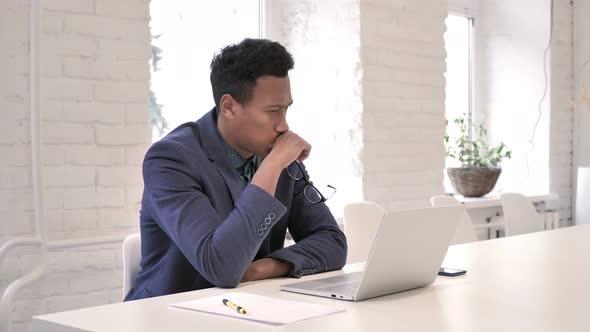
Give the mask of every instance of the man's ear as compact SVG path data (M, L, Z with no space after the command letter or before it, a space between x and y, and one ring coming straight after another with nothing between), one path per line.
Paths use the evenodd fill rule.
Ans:
M225 94L221 96L220 105L220 114L226 118L231 120L235 119L239 106L239 103L229 94Z

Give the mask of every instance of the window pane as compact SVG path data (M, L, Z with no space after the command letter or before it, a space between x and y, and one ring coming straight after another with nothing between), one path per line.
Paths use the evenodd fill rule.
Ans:
M152 42L153 50L159 58L152 62L151 90L153 94L151 108L152 120L161 125L163 120L157 116L158 106L162 116L167 123L167 128L161 131L154 127L153 135L155 141L182 123L196 120L213 107L214 103L209 79L210 63L215 52L226 45L238 42L247 37L259 38L259 0L194 1L190 0L152 0L150 6Z
M459 133L458 127L454 125L453 119L472 112L471 107L471 79L470 81L471 69L471 29L472 23L470 18L449 14L445 22L447 27L444 37L447 56L446 60L447 70L445 75L446 79L446 84L445 115L449 122L447 128L447 133L451 138L456 137ZM446 167L456 167L461 166L459 162L450 158L446 158ZM447 192L453 192L452 187L445 171L445 176L444 185Z
M470 19L464 17L453 15L449 15L446 20L447 30L444 36L445 44L447 55L446 61L447 65L446 80L446 91L445 110L447 118L451 119L459 116L468 113L470 109L469 105L470 79L469 81L470 59Z

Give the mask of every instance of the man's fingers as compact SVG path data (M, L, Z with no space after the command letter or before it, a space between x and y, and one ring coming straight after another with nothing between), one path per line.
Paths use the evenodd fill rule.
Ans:
M280 135L276 140L272 149L280 159L282 161L281 164L285 166L291 164L294 160L302 161L306 159L310 154L311 146L309 143L292 131L288 131Z
M311 144L310 146L307 142L306 145L306 146L302 151L300 155L297 160L302 162L303 161L309 157L311 150Z

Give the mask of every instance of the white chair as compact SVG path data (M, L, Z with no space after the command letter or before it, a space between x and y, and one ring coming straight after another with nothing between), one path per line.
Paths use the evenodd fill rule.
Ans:
M523 195L518 193L504 193L499 196L502 203L504 225L505 223L505 235L510 236L534 232L543 231L545 223L544 217L537 212L536 209L529 199Z
M123 261L123 299L133 287L135 283L135 278L136 274L140 271L141 251L141 238L139 233L135 233L127 236L124 240L122 245Z
M386 213L386 210L374 202L366 201L346 204L344 208L344 231L347 237L348 249L347 263L361 262L366 260L383 217Z
M458 224L453 238L450 244L459 244L473 242L478 241L478 238L475 232L471 219L468 214L463 205L462 204L463 212L463 216ZM430 200L433 207L455 205L460 205L459 201L452 197L447 195L438 195L436 196L432 196Z

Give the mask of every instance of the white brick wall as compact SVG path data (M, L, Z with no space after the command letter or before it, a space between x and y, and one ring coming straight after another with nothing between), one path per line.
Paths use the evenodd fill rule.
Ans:
M573 49L572 45L573 39L572 23L573 19L573 6L570 0L555 0L554 4L553 21L553 38L551 52L551 105L549 154L550 184L550 191L559 194L560 198L557 208L559 209L561 225L571 225L572 207L572 187L573 119L573 110L571 102L573 98Z
M29 70L28 45L28 7L21 1L12 0L0 2L0 41L3 45L3 52L0 52L0 70L3 74L0 80L0 133L0 147L2 151L0 166L0 214L3 218L0 222L0 239L2 243L16 235L27 235L33 230L32 198L31 187L32 178L31 174L30 141L28 114L28 74ZM0 267L0 289L6 285L8 277L16 276L22 262L17 260L3 263Z
M142 189L141 162L151 139L148 114L150 41L149 26L149 0L41 0L40 71L42 158L49 237L51 241L126 234L137 231L139 204ZM29 3L18 0L7 0L0 3L0 42L4 46L0 56L0 110L0 216L0 244L15 236L33 235L33 217L28 88L29 84ZM120 243L49 252L49 271L44 278L19 293L12 317L16 331L29 330L31 315L65 310L120 301L122 282ZM0 268L0 289L32 268L38 256L35 249L16 249Z
M444 73L446 69L443 35L445 30L444 21L447 14L447 1L416 1L406 0L390 1L361 1L361 46L363 76L362 80L363 98L363 186L365 199L375 201L389 209L422 206L428 206L429 196L443 192L442 184L444 164L444 148L442 139L444 135Z
M121 301L121 257L119 244L84 247L51 252L47 266L50 272L33 285L21 291L13 306L14 310L13 317L13 331L27 331L30 327L30 316L116 302ZM21 274L33 265L20 265L18 273ZM34 258L34 254L26 254L21 262ZM7 261L7 263L14 263L14 261Z

